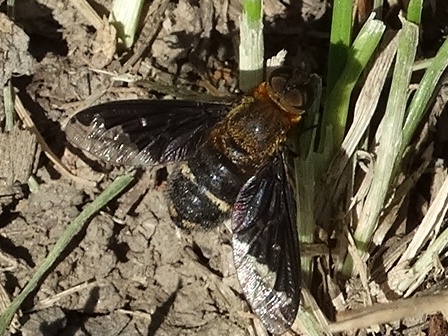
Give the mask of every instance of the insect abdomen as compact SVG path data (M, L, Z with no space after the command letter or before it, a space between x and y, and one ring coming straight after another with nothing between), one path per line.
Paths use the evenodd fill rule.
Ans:
M221 153L217 152L210 143L206 143L201 149L199 149L196 156L188 161L179 165L171 175L169 181L168 195L170 212L172 218L176 225L183 228L192 229L197 226L207 229L217 226L227 219L240 189L247 178L226 158Z

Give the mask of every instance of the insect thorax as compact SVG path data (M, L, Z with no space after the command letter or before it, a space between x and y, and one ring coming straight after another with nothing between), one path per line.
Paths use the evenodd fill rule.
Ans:
M211 140L218 151L219 151L242 170L249 172L257 169L261 166L278 150L279 146L286 141L286 136L291 126L291 122L278 107L269 100L251 97L247 97L242 104L233 109L221 122L217 124L211 134Z

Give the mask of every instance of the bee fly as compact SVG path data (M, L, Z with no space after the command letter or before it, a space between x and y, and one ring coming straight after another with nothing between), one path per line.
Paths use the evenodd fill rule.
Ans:
M240 100L238 104L231 104L174 100L129 100L111 102L86 109L72 118L66 130L67 139L76 146L114 165L143 166L177 163L173 173L169 176L167 196L171 218L177 226L189 229L196 227L211 228L230 218L234 261L238 277L247 301L269 332L276 334L282 333L289 329L296 317L299 305L301 279L293 179L288 163L287 138L310 103L309 75L302 69L293 71L285 68L279 68L271 73L269 79Z

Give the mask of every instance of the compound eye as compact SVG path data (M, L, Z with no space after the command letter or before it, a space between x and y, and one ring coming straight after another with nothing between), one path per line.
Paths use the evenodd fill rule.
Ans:
M283 98L283 102L288 105L293 107L296 109L303 109L307 107L307 93L305 88L301 87L302 88L294 88L284 93Z
M276 101L286 109L296 113L302 113L308 106L311 100L310 90L309 75L299 69L295 71L287 68L278 68L271 73L268 83L268 90L272 99Z
M285 74L281 73L272 73L270 77L269 85L272 90L274 94L281 95L284 91L285 87L288 82L288 79Z

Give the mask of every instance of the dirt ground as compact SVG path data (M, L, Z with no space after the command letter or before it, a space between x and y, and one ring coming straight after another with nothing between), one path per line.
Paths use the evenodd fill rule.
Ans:
M116 50L114 31L97 31L81 12L68 1L50 0L20 0L17 5L14 23L6 15L6 3L2 4L0 16L0 48L9 51L0 72L2 85L13 75L13 85L46 142L71 172L83 179L84 184L60 173L43 153L34 136L18 128L1 142L0 153L8 155L0 166L0 183L0 281L4 295L12 297L18 294L66 227L113 177L123 173L124 169L108 167L81 154L66 143L62 125L72 113L94 103L126 98L159 98L171 90L211 91L216 94L227 94L236 87L239 0L170 1L160 0L148 2L144 10L146 23L132 52L142 52L137 61ZM11 332L17 335L160 335L254 335L251 316L233 269L229 231L224 227L208 232L184 232L175 227L169 217L164 196L164 181L155 182L154 171L143 172L133 187L91 220L60 261L47 275L35 293L23 305L19 329ZM285 47L293 58L304 59L319 75L323 72L328 45L329 5L325 0L266 1L266 58ZM126 72L151 81L148 85L126 81L113 81L111 74ZM112 1L100 0L91 3L98 15L107 17ZM37 191L31 191L27 184L30 173L38 183ZM164 84L164 90L154 89L154 82Z

